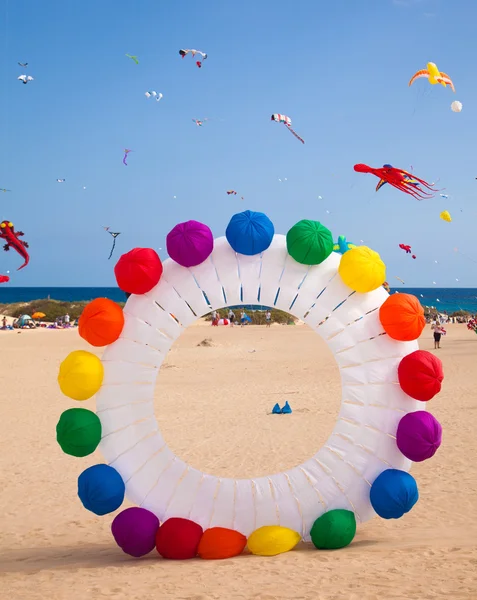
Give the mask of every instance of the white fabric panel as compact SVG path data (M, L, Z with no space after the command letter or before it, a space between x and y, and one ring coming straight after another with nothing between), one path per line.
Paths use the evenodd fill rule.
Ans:
M159 431L155 419L152 419L128 426L120 430L109 429L107 419L102 417L101 421L104 433L100 443L100 448L101 452L109 463L139 442L149 434Z
M135 363L134 364L122 361L108 361L107 356L108 350L106 350L102 359L104 371L103 386L114 385L119 386L123 384L135 384L154 383L157 376L157 370L153 368Z
M144 321L125 312L125 324L121 334L120 339L128 339L151 347L159 351L165 355L169 350L173 342L167 337L162 334L156 329Z
M196 317L184 300L176 291L172 284L165 279L165 277L161 277L159 283L149 292L145 296L149 297L153 301L157 302L165 310L173 314L184 328L193 323L196 319Z
M261 255L257 255L249 256L237 253L236 256L238 262L240 279L242 287L242 302L245 304L257 304L260 286L261 264Z
M289 312L292 303L299 291L299 287L307 274L310 268L308 265L304 265L297 262L290 256L287 257L279 284L280 292L276 304L276 308Z
M214 265L210 256L204 262L199 265L189 269L196 280L201 290L205 292L212 306L217 308L226 305L225 301L221 282L220 282Z
M299 319L304 320L304 316L312 307L315 302L317 302L317 298L335 275L340 261L336 253L332 253L325 261L319 265L311 266L305 279L300 288L298 297L293 306L292 313Z
M124 309L124 313L132 315L141 319L157 329L161 333L173 340L177 339L184 329L173 319L169 313L163 310L148 297L144 296L131 296L128 301Z
M103 385L98 393L96 400L97 413L100 417L102 412L111 408L119 407L129 405L131 406L137 403L152 402L154 397L154 384L125 384L120 388L116 385Z
M108 351L107 358L103 360L114 361L123 361L141 364L158 369L159 369L165 357L165 355L151 347L124 338L120 338L108 347Z
M164 261L164 269L162 277L166 281L171 284L183 300L188 303L191 308L196 314L198 318L211 310L207 303L201 290L198 286L191 271L182 267L170 259ZM178 319L180 317L176 315ZM174 315L175 313L171 310Z
M275 235L269 248L260 255L250 257L234 253L225 237L215 240L213 254L199 266L187 270L169 259L164 262L164 271L160 283L146 295L130 297L124 310L125 324L120 338L106 349L103 356L104 376L103 385L97 397L97 407L103 430L100 448L106 459L118 470L126 484L126 494L131 501L154 512L162 520L175 516L192 519L204 528L219 526L233 528L248 536L257 528L269 524L278 524L298 531L308 541L312 523L324 512L337 508L353 510L361 522L375 515L369 500L370 483L386 468L409 469L412 463L399 452L394 438L399 421L405 413L426 408L405 394L397 383L397 368L402 358L418 348L417 342L400 343L386 335L379 321L379 307L388 296L382 288L367 294L352 293L337 274L340 256L334 253L320 265L310 267L297 263L287 253L285 235ZM250 480L221 479L193 469L173 454L160 434L154 415L154 385L159 367L173 342L190 323L211 310L204 297L204 291L214 309L229 305L256 304L273 307L278 289L280 293L276 305L308 323L327 341L339 364L343 387L342 406L333 434L316 456L288 472Z
M177 487L177 492L171 500L165 516L166 519L171 516L185 518L189 518L190 513L195 502L195 497L203 477L203 475L200 471L190 468Z
M261 278L260 304L273 308L277 292L280 286L280 279L288 257L286 245L286 236L276 234L273 239L271 244L267 250L262 253Z
M220 237L214 241L214 249L212 253L211 258L217 272L219 280L225 291L227 305L237 305L241 303L240 297L241 285L239 274L239 269L236 254L229 244L225 237Z
M221 527L232 528L234 516L234 507L235 480L226 478L228 479L221 479L219 488L217 493L214 511L210 522L209 527Z

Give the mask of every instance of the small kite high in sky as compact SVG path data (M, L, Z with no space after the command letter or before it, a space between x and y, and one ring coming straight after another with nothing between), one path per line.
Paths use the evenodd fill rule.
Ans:
M193 49L182 49L178 51L182 58L185 58L190 52L193 58L197 54L199 54L202 58L203 61L207 59L207 54L201 51ZM197 67L200 68L202 67L202 63L199 59L196 63Z
M0 275L0 284L2 283L6 283L10 281L10 279L8 275Z
M128 54L125 54L125 56L131 59L137 64L139 64L139 61L137 56Z
M28 66L28 62L26 63L17 62L19 63L17 64L23 68L26 68Z
M66 179L57 179L55 180L59 183L62 183L66 181Z
M407 255L408 254L411 254L413 259L416 259L416 255L413 254L412 253L411 247L410 245L402 244L403 243L399 244L399 248L405 251Z
M234 190L230 190L226 191L227 195L232 195L236 196L237 194L238 193ZM244 197L241 196L241 200L244 200Z
M158 103L163 97L163 95L162 93L158 93L155 91L148 91L144 93L147 98L154 97Z
M22 82L23 84L27 84L29 82L34 80L34 78L30 76L24 75L25 74L21 75L16 79L23 81Z
M113 238L113 242L110 254L108 258L108 260L111 259L112 255L114 251L117 237L122 233L120 232L114 232L110 231L110 227L103 227L103 229L109 233L112 237Z
M448 222L452 222L452 219L450 214L447 210L440 212L440 218L445 221Z
M434 85L439 83L445 87L448 85L450 86L453 92L455 92L454 84L448 75L442 72L440 72L435 63L429 62L426 69L420 70L415 73L409 83L410 87L416 79L421 78L427 78L430 84Z
M283 123L294 136L300 141L304 144L305 143L303 139L293 130L291 118L285 115L276 113L278 114L273 114L272 113L271 120L279 123Z
M0 192L5 192L3 193L7 192L11 192L11 190L3 188L0 188Z
M372 174L396 188L412 196L418 200L428 199L435 195L422 190L418 185L422 185L433 192L438 191L425 181L412 175L406 171L385 165L381 168L372 168L365 164L360 163L354 165L354 171L362 173Z
M201 120L197 119L192 119L192 120L197 126L201 127L208 119L206 118Z
M131 152L131 150L129 149L124 149L124 154L123 161L122 161L125 166L128 166L126 160L128 156L129 152Z
M349 250L350 250L357 247L354 243L348 242L345 236L340 235L338 238L337 242L335 243L333 247L333 251L340 254L344 254L345 253Z

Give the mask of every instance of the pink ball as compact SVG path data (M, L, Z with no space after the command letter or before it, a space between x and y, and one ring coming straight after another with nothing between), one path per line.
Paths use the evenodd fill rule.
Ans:
M208 226L193 220L178 224L171 230L167 236L166 241L167 250L169 255L175 262L184 267L189 267L196 266L205 261L212 252L213 248L213 234Z
M124 510L116 516L112 523L111 528L113 536L117 544L125 553L137 558L146 555L154 549L156 536L159 526L159 520L153 513L145 509L137 507L132 507Z
M163 268L161 261L157 253L153 249L147 248L136 248L121 256L114 269L115 274L118 286L122 291L132 294L140 295L148 292L157 285L162 274Z

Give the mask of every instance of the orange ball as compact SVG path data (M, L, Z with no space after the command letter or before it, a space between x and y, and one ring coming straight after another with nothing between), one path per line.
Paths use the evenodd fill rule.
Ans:
M424 310L419 301L415 296L403 293L397 293L388 297L379 309L379 318L382 325L387 334L393 339L400 341L412 341L417 339L421 335L426 323L424 315Z
M247 541L246 537L237 531L220 527L213 527L205 531L202 536L198 548L198 554L200 558L208 560L231 558L242 553L245 547Z
M84 309L79 321L79 332L80 336L93 346L100 347L108 345L116 341L119 337L122 331L124 324L124 315L120 306L111 300L104 298L98 298L89 303Z

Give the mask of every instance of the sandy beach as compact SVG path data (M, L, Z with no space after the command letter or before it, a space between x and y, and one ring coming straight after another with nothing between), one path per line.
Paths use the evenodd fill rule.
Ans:
M444 365L445 378L442 392L428 406L443 426L443 444L434 458L411 468L420 490L420 500L410 513L397 522L374 519L359 527L354 543L342 550L323 552L302 544L292 552L268 559L246 554L226 561L165 561L154 551L146 558L135 560L122 553L111 536L110 527L114 514L99 518L84 509L76 494L77 477L84 468L103 460L99 452L80 460L63 454L55 440L55 427L62 410L80 405L62 395L56 381L59 364L72 349L91 349L74 330L0 331L2 390L0 430L0 597L10 600L91 600L111 598L122 600L214 600L312 600L476 599L477 593L477 469L475 460L477 417L477 337L463 325L449 325L438 354ZM174 452L193 466L220 476L249 477L284 470L312 456L331 433L338 412L341 393L337 366L325 343L306 326L213 328L202 322L190 327L175 344L161 370L156 389L156 415L164 436ZM282 405L288 399L294 414L277 416L269 414L276 401ZM434 352L431 331L427 326L420 340L420 348ZM95 410L94 398L81 405ZM205 338L211 338L210 346L197 346Z

